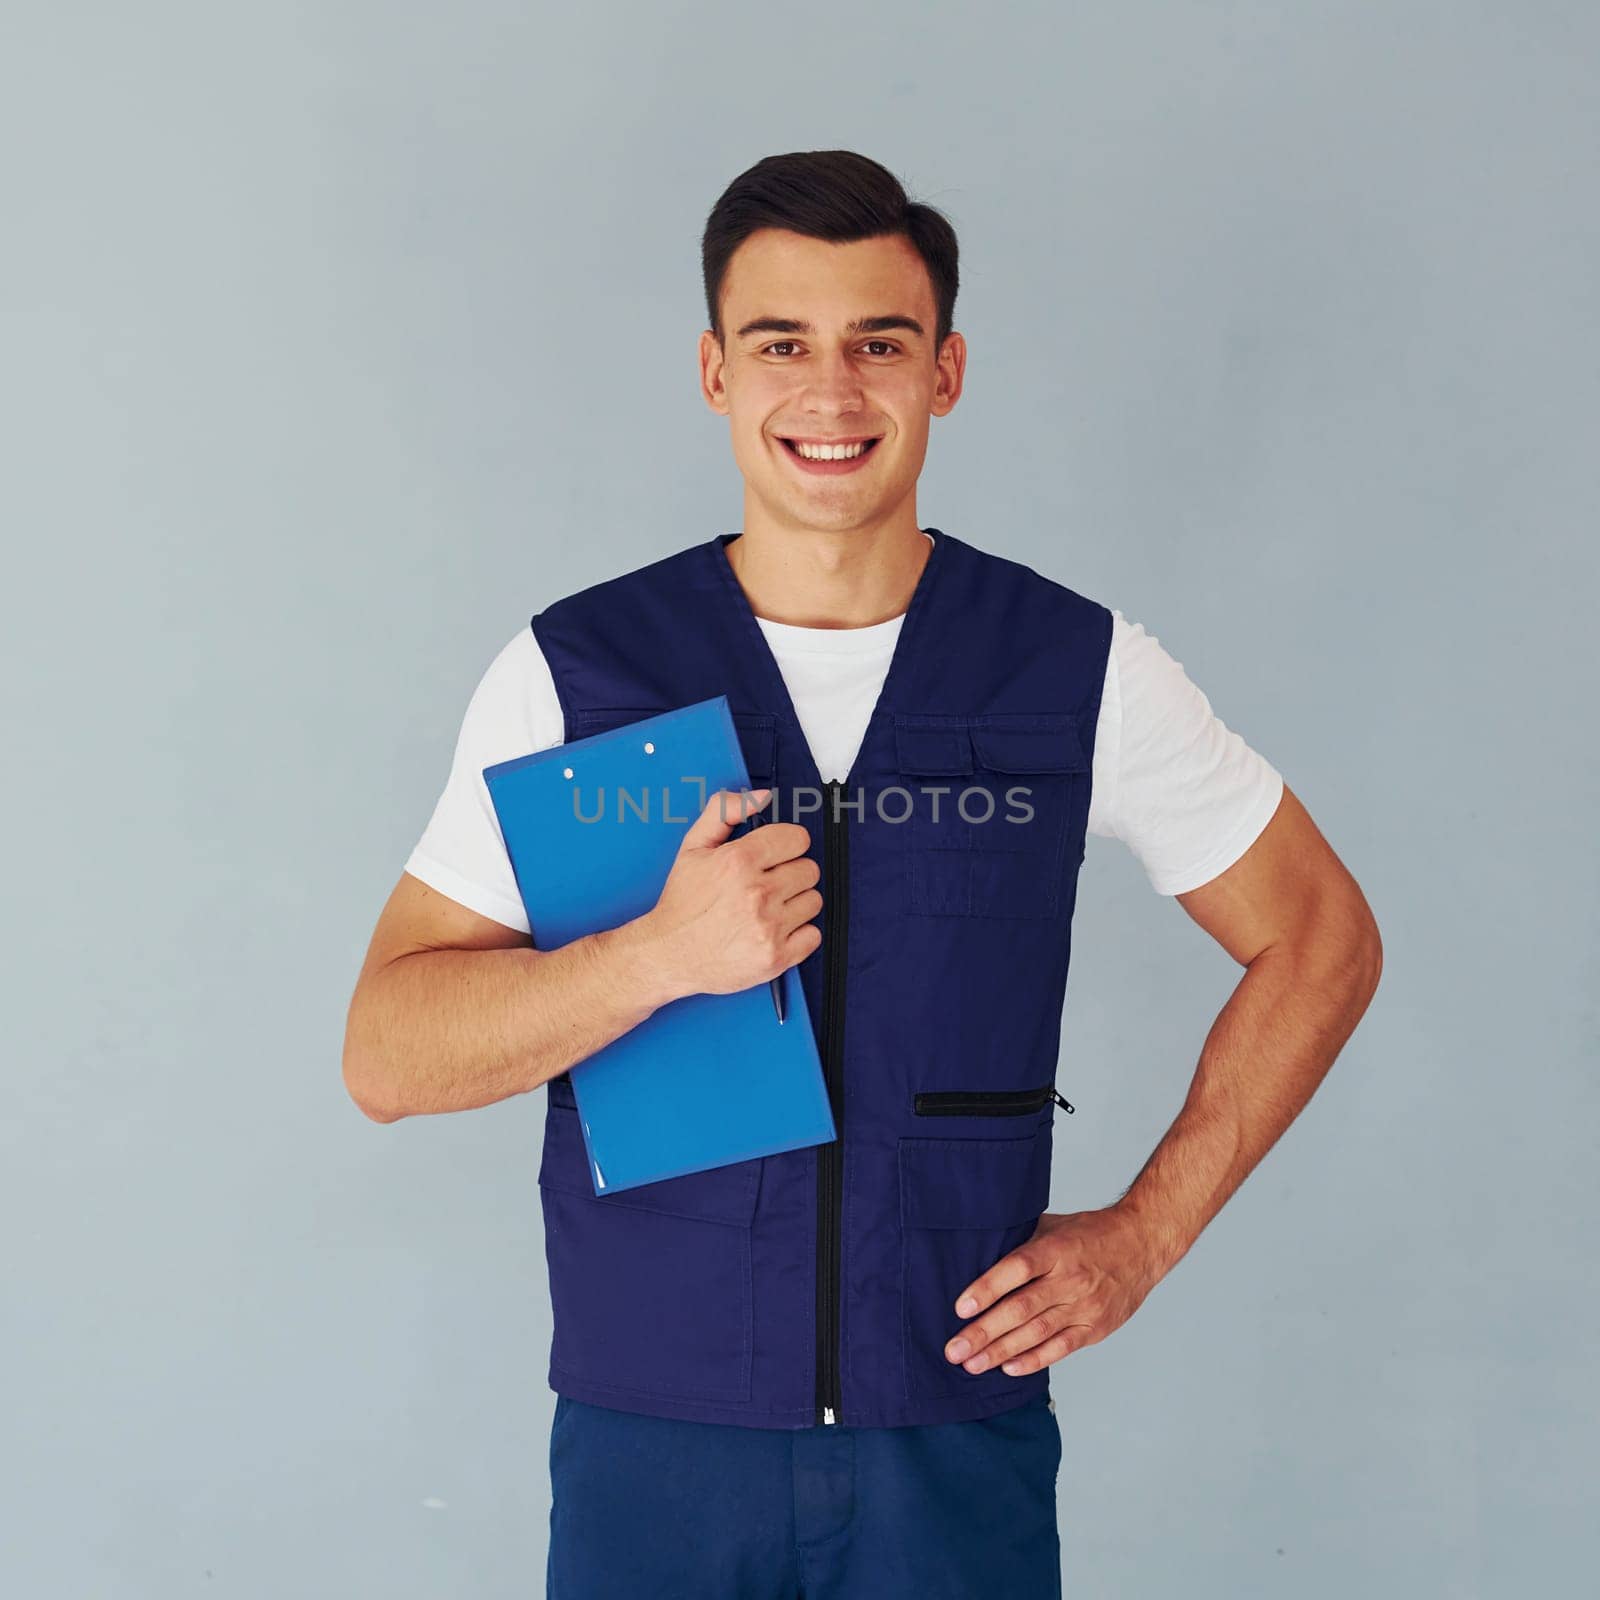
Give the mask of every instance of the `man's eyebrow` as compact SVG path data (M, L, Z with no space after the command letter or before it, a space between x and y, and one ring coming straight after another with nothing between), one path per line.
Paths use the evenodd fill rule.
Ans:
M915 318L901 314L889 314L855 319L845 325L845 336L901 330L907 331L919 337L924 336L924 328ZM796 334L812 334L815 330L810 323L802 320L767 316L750 320L736 330L736 338L742 338L755 333L765 332L785 335Z

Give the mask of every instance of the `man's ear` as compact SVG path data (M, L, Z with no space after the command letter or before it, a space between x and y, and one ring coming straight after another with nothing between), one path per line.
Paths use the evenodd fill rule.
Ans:
M722 347L712 330L706 329L699 337L699 358L702 394L711 409L721 415L728 416L729 410L724 379L724 355Z
M946 416L954 407L962 392L967 353L964 338L959 332L951 331L936 358L936 383L931 412L934 416Z

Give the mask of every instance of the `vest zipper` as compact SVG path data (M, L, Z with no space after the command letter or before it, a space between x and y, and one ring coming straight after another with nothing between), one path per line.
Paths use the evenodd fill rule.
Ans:
M824 819L825 979L821 1052L826 1086L836 1130L835 1140L817 1147L818 1196L817 1259L816 1393L817 1423L837 1424L841 1405L839 1356L843 1122L842 1059L846 957L848 854L847 814L839 808L845 784L831 779L827 785L828 810Z
M980 1116L985 1115L1023 1115L1041 1110L1053 1101L1071 1114L1075 1108L1050 1084L1034 1090L1008 1091L946 1091L917 1093L914 1097L914 1112L920 1115Z

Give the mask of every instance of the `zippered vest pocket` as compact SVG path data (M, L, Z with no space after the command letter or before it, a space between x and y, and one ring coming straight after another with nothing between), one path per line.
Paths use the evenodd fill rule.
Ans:
M913 1107L915 1114L926 1116L1017 1116L1038 1112L1054 1103L1071 1113L1075 1109L1057 1090L1053 1082L1032 1089L1014 1090L966 1090L918 1092L914 1094Z

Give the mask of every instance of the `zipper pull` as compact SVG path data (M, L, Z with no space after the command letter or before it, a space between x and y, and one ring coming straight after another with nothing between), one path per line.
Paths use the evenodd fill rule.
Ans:
M1074 1107L1061 1095L1059 1091L1052 1088L1053 1099L1069 1113L1074 1113Z

